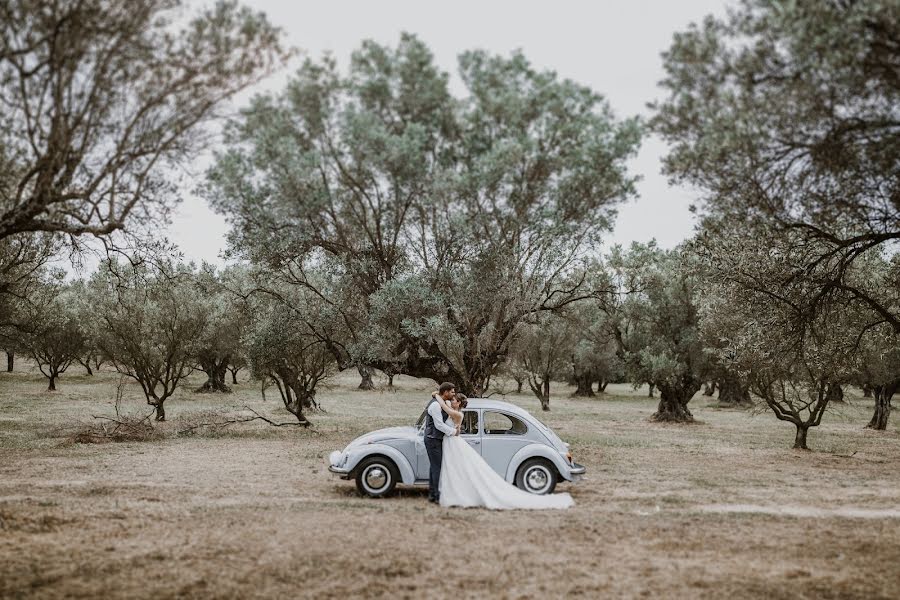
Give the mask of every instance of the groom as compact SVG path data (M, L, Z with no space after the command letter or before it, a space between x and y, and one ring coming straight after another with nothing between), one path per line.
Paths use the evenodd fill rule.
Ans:
M457 432L453 423L447 423L449 416L440 406L436 399L432 397L427 406L424 433L424 443L430 464L429 483L429 502L439 503L439 485L442 462L442 443L444 435L453 435ZM438 389L439 395L449 404L455 393L455 384L448 382L443 382Z

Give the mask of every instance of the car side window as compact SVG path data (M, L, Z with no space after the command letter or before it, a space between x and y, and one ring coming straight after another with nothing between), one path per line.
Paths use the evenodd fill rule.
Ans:
M527 426L522 420L514 416L503 413L491 411L485 411L484 416L484 430L486 434L495 435L524 435L527 431Z
M460 433L463 435L476 435L479 433L478 416L477 411L471 410L463 410L463 418L461 424Z

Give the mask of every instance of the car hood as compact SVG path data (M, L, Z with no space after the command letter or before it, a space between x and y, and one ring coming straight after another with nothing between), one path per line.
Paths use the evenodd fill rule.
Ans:
M414 441L418 434L417 428L412 426L396 426L377 430L363 435L353 440L348 446L349 448L366 444L380 442L395 439L400 439Z

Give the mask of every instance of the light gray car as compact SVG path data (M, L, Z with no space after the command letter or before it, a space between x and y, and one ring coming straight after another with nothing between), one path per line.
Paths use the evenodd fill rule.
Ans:
M490 399L470 398L464 413L460 436L472 446L497 473L520 488L536 494L552 493L559 479L576 482L585 472L585 467L573 462L569 447L550 429L526 411L510 403ZM329 470L344 479L355 479L359 491L368 496L379 497L389 494L398 483L427 486L430 467L423 440L425 411L414 426L384 428L354 439L343 451L333 451L329 458Z

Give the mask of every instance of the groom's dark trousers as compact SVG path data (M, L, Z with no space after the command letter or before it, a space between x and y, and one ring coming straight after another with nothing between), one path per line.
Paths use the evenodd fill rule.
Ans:
M430 465L429 480L429 500L439 501L440 497L439 486L442 462L442 440L428 437L425 437L424 442Z

